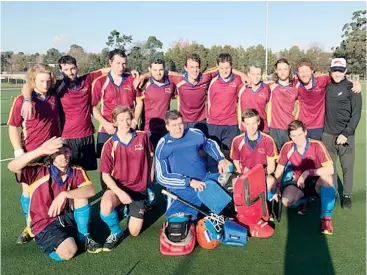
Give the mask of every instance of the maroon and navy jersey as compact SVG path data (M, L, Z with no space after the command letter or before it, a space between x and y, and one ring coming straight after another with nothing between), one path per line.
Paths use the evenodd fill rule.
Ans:
M298 97L298 89L292 84L287 86L283 86L278 83L276 83L270 86L271 92L267 113L267 119L269 128L284 130L287 130L289 123L293 121L295 118L294 114L295 104Z
M103 147L101 156L100 167L100 171L103 173L110 174L115 180L117 185L121 187L121 186L135 192L145 192L149 181L149 177L150 173L149 168L149 158L152 158L153 154L152 146L146 132L136 131L132 130L132 140L127 144L120 141L116 133L111 138L107 140Z
M183 117L184 122L198 122L203 120L207 118L207 111L206 104L207 96L206 96L208 87L210 82L212 78L218 75L218 71L211 70L203 73L199 73L199 79L198 83L194 85L188 81L188 77L186 73L182 76L174 74L169 76L170 81L176 84L176 91L178 102L178 109L181 113Z
M134 77L131 75L123 74L121 83L117 84L113 82L113 78L110 72L106 75L102 75L93 82L92 89L92 106L96 106L101 101L101 113L107 121L112 122L112 112L115 107L119 105L125 105L134 110L137 101L141 99L141 94L139 91L135 90L133 85ZM106 132L101 126L99 130L101 132Z
M208 90L208 117L207 121L209 124L220 125L237 125L237 115L236 108L238 96L239 91L242 86L242 82L240 77L233 74L231 74L229 80L226 82L222 79L220 75L214 77L210 83Z
M48 212L54 198L58 196L62 191L66 191L93 184L92 183L85 172L81 167L69 167L67 171L67 177L63 183L57 176L57 172L53 172L58 169L51 165L34 164L25 167L17 179L18 183L25 183L29 185L30 191L30 205L27 225L31 227L31 231L35 236L39 233L55 220L58 217L49 217ZM64 204L61 208L61 213L64 209L66 204L66 200ZM51 170L53 170L52 176L51 176Z
M239 109L238 117L239 127L241 131L245 131L245 128L242 122L242 112L246 109L252 108L258 111L261 121L259 129L264 132L269 132L266 110L266 106L270 99L270 88L268 84L261 82L259 88L255 91L250 87L242 86L239 93Z
M47 96L43 99L34 91L31 99L33 111L30 119L24 120L21 114L21 110L24 99L22 95L16 97L11 108L9 116L8 125L16 127L22 127L22 139L23 145L26 151L31 151L37 148L46 141L52 137L56 136L56 137L60 136L59 117L59 105L57 97L54 92L48 92Z
M231 148L230 155L231 160L238 160L242 169L246 168L251 169L258 164L262 164L266 168L268 160L275 160L278 158L278 154L276 145L273 139L268 135L258 131L258 137L255 148L251 148L246 132L234 138Z
M303 172L310 169L317 169L328 165L333 164L333 162L325 146L321 141L310 139L308 137L305 151L302 156L297 150L297 146L291 141L286 142L281 149L279 158L278 163L283 166L286 166L288 160L292 166L292 167L296 182Z
M96 71L83 76L77 79L77 85L74 87L69 87L67 83L63 82L59 88L59 95L65 119L65 120L62 132L62 137L66 139L83 138L91 135L94 133L94 129L91 118L92 111L91 104L91 94L92 82L97 78L102 75L102 71Z
M155 83L151 77L142 91L142 98L144 101L144 132L164 132L166 131L164 118L166 113L170 106L171 99L174 94L175 87L173 83L167 78L164 79L164 84L160 86Z
M331 82L330 76L326 75L321 75L319 76L312 76L312 88L306 89L303 84L299 81L296 86L298 89L298 115L295 117L305 123L308 129L324 128L325 108L325 104L326 86Z

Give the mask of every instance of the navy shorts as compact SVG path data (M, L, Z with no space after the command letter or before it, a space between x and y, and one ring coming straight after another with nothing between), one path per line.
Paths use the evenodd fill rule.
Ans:
M220 125L208 124L208 130L209 138L212 139L217 142L219 146L225 150L230 150L232 143L233 139L238 135L239 135L239 130L238 125Z
M208 126L206 122L206 120L202 120L204 121L194 122L185 122L184 125L185 128L194 128L198 129L202 131L207 138L208 136Z
M127 205L126 204L128 212L127 213L128 215L136 218L143 219L148 207L148 199L147 192L136 192L129 189L125 188L119 184L118 183L118 187L128 194L131 198L132 199L132 203Z
M77 228L76 224L74 220L73 213L72 211L64 211L61 215L57 217L55 221L48 225L48 226L35 236L35 242L39 245L43 252L48 255L57 249L60 244L66 239L71 237L77 240Z
M302 189L298 187L297 187L297 183L293 181L285 183L281 188L282 189L281 191L283 194L283 192L286 188L290 186L294 186L303 192L304 193L304 197L309 197L318 196L318 194L316 191L316 183L319 178L319 176L309 176L308 178L307 176L305 183L305 187Z
M322 135L323 131L323 128L317 128L313 129L307 129L308 134L307 137L313 139L317 140L321 140Z
M100 158L101 156L102 149L105 143L112 135L110 135L107 133L99 132L97 136L97 158Z
M76 165L81 167L85 170L97 170L97 157L95 149L95 143L94 136L93 135L81 138L69 139L65 140L68 145L72 148L72 152L71 165Z
M285 142L289 141L289 137L288 132L287 130L283 130L279 129L270 128L270 135L274 140L277 146L278 151L279 153L281 149Z

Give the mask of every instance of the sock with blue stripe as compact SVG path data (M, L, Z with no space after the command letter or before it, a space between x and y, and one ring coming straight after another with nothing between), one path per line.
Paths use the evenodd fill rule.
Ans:
M88 204L82 207L74 209L74 218L77 225L78 231L80 233L79 235L79 239L85 239L82 237L86 237L89 236L88 230L90 217L90 205Z
M103 215L101 211L100 213L101 219L106 223L112 233L116 234L118 237L121 236L122 232L119 222L118 214L115 208L109 215Z
M26 225L28 222L28 215L30 202L30 198L25 196L24 196L23 192L20 198L20 200L22 211L24 215L26 221Z
M333 209L334 209L336 197L336 190L334 186L324 187L326 186L321 186L321 193L320 191L321 199L321 219L326 216L329 217L331 217Z
M275 193L276 192L269 191L268 189L267 194L267 200L270 201L271 201L271 200L273 197Z
M54 251L50 253L49 256L50 258L54 260L59 262L63 262L64 260L55 252L57 251Z

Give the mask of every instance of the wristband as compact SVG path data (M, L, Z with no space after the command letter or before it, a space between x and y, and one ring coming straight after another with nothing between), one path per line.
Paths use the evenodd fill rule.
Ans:
M14 157L16 158L24 154L25 153L23 149L17 149L19 150L15 150L14 153Z
M23 102L30 102L31 100L32 99L27 97L26 99L24 96Z
M316 175L315 170L316 169L309 169L308 172L309 172L309 176L315 176Z

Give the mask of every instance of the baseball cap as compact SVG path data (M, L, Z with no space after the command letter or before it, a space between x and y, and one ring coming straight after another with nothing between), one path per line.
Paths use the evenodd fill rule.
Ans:
M333 60L332 58L330 69L333 73L333 71L338 71L345 72L347 66L346 59L342 58L334 58Z

